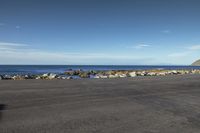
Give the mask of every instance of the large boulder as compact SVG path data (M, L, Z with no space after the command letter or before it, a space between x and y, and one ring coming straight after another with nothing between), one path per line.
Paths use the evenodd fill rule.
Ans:
M130 72L129 75L131 77L136 77L137 76L136 72Z
M119 77L122 78L126 78L128 76L125 74L119 74Z
M193 63L192 62L192 66L200 66L200 59L198 60Z
M48 79L54 79L58 77L58 75L56 74L50 73L48 77Z

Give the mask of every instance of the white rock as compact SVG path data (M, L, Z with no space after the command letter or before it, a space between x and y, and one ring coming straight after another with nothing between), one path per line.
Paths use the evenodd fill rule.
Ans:
M74 78L70 76L68 77L66 78L68 79L72 79Z
M156 75L163 76L168 75L164 72L160 72Z
M100 78L104 78L102 79L107 78L109 77L105 75L100 75Z
M112 78L118 78L118 75L110 75L107 77Z
M47 73L42 75L44 77L48 77L50 75Z
M40 78L42 77L38 76L34 79L42 79Z
M125 74L120 74L119 76L120 78L124 78L128 76Z
M60 79L64 79L63 80L67 79L67 77L60 77Z
M175 70L172 71L173 74L177 74L178 72Z
M153 72L150 72L146 74L149 76L155 76L157 74Z
M147 72L143 71L139 74L142 76L148 75L147 74Z
M97 75L96 75L92 78L99 79L101 77Z
M15 80L17 79L17 76L13 76L12 79Z
M58 76L57 75L52 73L50 74L49 74L48 78L50 79L54 79Z
M130 77L136 77L137 76L136 72L131 72L129 73Z

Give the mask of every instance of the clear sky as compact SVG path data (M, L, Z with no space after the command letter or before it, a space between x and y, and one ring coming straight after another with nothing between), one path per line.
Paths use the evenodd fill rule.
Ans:
M110 65L187 65L200 58L200 0L45 0L0 0L0 64L53 64Z

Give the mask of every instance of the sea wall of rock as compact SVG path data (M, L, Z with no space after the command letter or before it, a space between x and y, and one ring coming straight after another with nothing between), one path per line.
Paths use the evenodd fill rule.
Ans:
M140 70L136 71L126 70L120 70L102 71L92 71L94 70L89 71L75 70L66 71L65 73L61 74L47 73L39 75L0 75L0 80L20 80L37 79L44 80L63 79L68 79L87 78L123 78L141 76L159 76L174 75L193 74L200 74L200 70L198 69L194 69L192 70Z

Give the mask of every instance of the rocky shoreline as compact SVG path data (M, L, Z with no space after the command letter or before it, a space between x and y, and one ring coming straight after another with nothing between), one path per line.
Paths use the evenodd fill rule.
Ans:
M200 70L198 69L193 69L191 70L120 70L102 71L96 71L90 70L92 71L74 70L69 70L61 74L49 73L33 75L0 75L0 80L19 80L38 79L45 80L62 79L67 79L92 78L104 78L102 79L111 78L123 78L141 76L160 76L171 75L175 75L194 74L200 74Z

